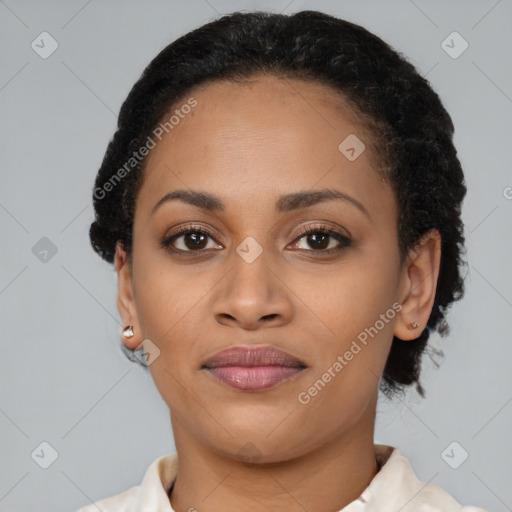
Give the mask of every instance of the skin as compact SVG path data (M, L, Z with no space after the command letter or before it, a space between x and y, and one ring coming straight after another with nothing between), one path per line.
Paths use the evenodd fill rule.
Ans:
M177 479L169 499L175 511L184 512L193 507L204 512L232 510L263 511L278 507L282 511L314 510L337 511L358 497L377 473L373 440L378 386L394 334L405 341L415 339L427 323L434 300L440 260L440 234L435 230L428 232L400 266L397 232L398 207L392 189L383 182L375 168L376 157L364 128L325 85L260 75L245 84L217 82L192 90L198 103L149 154L142 186L136 202L133 251L131 258L118 242L114 261L119 283L117 304L124 325L134 325L134 337L122 341L133 350L147 338L159 348L160 355L149 367L154 383L169 408L179 463ZM241 344L274 346L304 361L308 367L290 380L268 390L253 393L236 390L214 379L201 365L218 350ZM396 302L403 307L307 405L296 398L327 371L364 329L373 325ZM339 190L365 205L368 216L348 201L330 200L289 212L277 213L274 205L282 194L330 188ZM177 256L160 245L165 236L192 222L212 231L217 237L205 239L200 257ZM329 227L351 237L352 244L327 257L305 236L297 237L299 227ZM177 189L201 190L217 195L226 204L225 211L207 211L179 200L166 202L152 214L151 210L162 196ZM350 162L337 147L351 132L367 143L365 152ZM247 236L255 239L264 252L249 264L235 250ZM182 236L173 242L175 248L194 252L190 237ZM239 453L244 446L255 455L251 464L241 460ZM331 236L323 247L338 248L341 243ZM416 330L409 327L415 320L421 325Z

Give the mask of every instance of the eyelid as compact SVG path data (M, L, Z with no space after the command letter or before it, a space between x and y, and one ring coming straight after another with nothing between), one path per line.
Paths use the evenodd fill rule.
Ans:
M317 222L316 224L310 224L301 228L293 234L293 240L287 247L297 243L303 238L309 234L313 234L322 233L337 240L340 245L334 248L317 250L311 249L296 249L298 250L325 256L340 252L352 245L353 240L347 230L340 227L335 228L329 225L321 224ZM176 230L165 236L161 242L161 246L174 254L191 255L195 255L199 256L211 251L212 249L185 250L173 248L171 244L176 239L188 233L194 232L203 234L207 236L217 244L222 245L216 240L221 237L211 229L196 223L187 225L180 226Z
M327 224L322 224L321 221L316 221L316 224L313 220L313 224L308 224L307 226L301 227L297 230L294 235L294 240L299 236L313 232L322 231L327 232L331 234L340 236L352 241L352 236L347 229L340 226L334 226Z
M220 245L217 239L220 236L212 230L201 225L195 224L191 224L178 227L176 230L172 231L164 236L161 242L161 246L165 248L171 245L171 242L187 233L192 232L201 233L206 235ZM205 251L205 248L197 251L185 251L177 249L170 249L177 253L191 253L195 252L200 253Z
M325 225L310 225L300 229L295 235L291 245L296 244L307 235L321 233L337 240L339 246L328 249L319 250L309 249L301 249L304 251L311 253L317 253L320 257L323 256L335 255L340 253L348 247L352 246L353 240L351 236L342 232L343 230L336 229Z

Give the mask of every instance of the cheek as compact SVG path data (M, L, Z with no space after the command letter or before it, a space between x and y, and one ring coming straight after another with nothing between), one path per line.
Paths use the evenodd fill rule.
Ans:
M209 336L212 332L210 328L214 322L209 301L213 289L222 280L225 270L221 272L193 263L175 263L161 250L154 250L145 254L141 251L139 261L144 263L137 267L135 262L136 304L138 318L143 337L150 339L160 349L160 356L150 367L155 383L164 397L176 396L176 392L180 390L180 383L190 380L190 374L200 366L201 358L210 340Z
M305 302L297 316L302 318L297 320L304 328L303 342L309 338L316 348L309 353L314 354L315 366L307 385L313 385L319 379L325 378L329 382L324 390L312 402L312 409L326 407L334 412L347 407L358 408L377 387L391 345L396 312L393 308L397 274L393 269L394 260L390 257L387 261L380 250L380 258L357 256L353 258L348 258L333 272L329 270L307 276L303 272L290 287Z
M314 273L296 269L280 275L298 298L297 302L310 325L314 324L318 326L318 333L324 334L327 339L340 338L346 340L355 336L363 329L372 325L392 306L396 291L398 275L393 266L393 261L354 253L340 264L319 268ZM304 319L297 318L300 324Z
M170 348L176 338L176 333L181 332L188 327L197 326L197 310L201 308L201 298L205 296L212 287L206 279L196 279L175 268L160 273L154 266L152 271L141 273L138 278L140 284L136 299L138 316L143 334L156 342L161 346L161 350Z
M197 301L198 286L195 279L189 279L189 273L184 265L173 264L163 248L159 247L158 238L154 235L150 236L149 232L145 232L136 226L134 234L134 258L133 262L134 292L138 318L143 335L153 340L164 348L162 343L172 332L173 327L185 315L195 299Z
M309 338L316 348L309 352L315 355L314 368L301 390L302 404L308 413L304 420L313 432L325 429L325 418L330 417L333 426L343 422L354 422L368 409L370 401L374 398L392 341L396 312L393 308L393 273L381 268L372 271L368 268L347 266L344 270L325 279L318 276L302 282L302 288L298 287L297 296L307 297L302 319L298 322L304 326L302 340Z

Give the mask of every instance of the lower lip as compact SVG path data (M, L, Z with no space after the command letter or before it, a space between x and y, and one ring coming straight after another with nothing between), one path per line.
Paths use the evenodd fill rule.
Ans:
M300 372L305 368L299 367L269 366L250 367L232 366L223 366L225 367L206 368L216 379L234 388L245 391L260 391L268 389L277 385L291 378Z

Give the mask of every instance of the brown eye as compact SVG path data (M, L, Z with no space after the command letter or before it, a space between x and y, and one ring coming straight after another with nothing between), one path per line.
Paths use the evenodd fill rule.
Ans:
M214 240L213 234L203 228L186 227L165 238L162 242L162 246L176 252L197 252L211 248L219 247L217 245L213 244L213 247L208 247L208 239Z
M192 250L199 249L203 249L207 246L205 242L209 236L202 233L191 232L182 235L177 239L183 237L183 244L186 248Z
M300 232L294 241L292 248L310 252L315 252L328 255L338 252L351 245L351 239L345 235L327 227L308 227ZM222 245L216 243L214 234L202 227L187 226L182 228L175 233L165 238L161 243L163 247L175 253L200 253L209 249L222 248ZM301 242L304 238L303 247L297 247ZM211 242L210 246L207 245Z
M304 250L312 252L319 252L329 254L339 251L351 245L351 241L349 237L329 228L321 227L308 227L300 232L293 243L296 246L298 242L304 239L304 247L293 247L300 250Z

